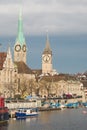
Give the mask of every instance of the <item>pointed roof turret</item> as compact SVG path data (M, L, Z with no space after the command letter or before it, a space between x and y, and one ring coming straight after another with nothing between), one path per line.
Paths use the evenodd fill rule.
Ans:
M8 43L7 55L8 58L12 58L11 50L10 47L10 43Z
M22 46L24 43L25 45L25 40L23 32L23 27L22 14L22 7L20 7L19 17L18 22L18 33L16 41Z
M49 36L48 38L48 34L47 32L46 44L43 54L51 54L52 56L52 51L50 47Z

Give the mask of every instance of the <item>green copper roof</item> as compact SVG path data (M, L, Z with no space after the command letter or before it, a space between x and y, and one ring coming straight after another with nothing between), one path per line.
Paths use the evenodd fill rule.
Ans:
M25 45L25 40L23 32L23 27L22 14L22 9L20 7L20 10L18 22L18 33L16 41L20 43L21 47L24 43Z

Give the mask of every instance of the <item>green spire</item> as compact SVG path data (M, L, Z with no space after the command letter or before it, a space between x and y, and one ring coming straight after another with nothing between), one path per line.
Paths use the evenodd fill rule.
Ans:
M52 54L51 47L50 49L50 44L48 35L48 31L47 33L46 44L46 46L43 53L46 54Z
M19 42L21 46L24 44L25 44L25 40L23 32L23 27L22 14L22 7L20 7L19 17L18 22L18 29L17 42Z

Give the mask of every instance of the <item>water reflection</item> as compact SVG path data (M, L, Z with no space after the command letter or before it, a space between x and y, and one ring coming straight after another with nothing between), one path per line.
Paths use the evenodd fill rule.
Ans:
M49 123L50 120L48 120L52 118L51 117L53 112L49 111L44 112L40 113L41 114L40 118L40 122L47 123Z
M27 117L26 122L30 122L33 121L34 122L38 120L38 117L31 117L33 118L28 118Z
M19 120L11 119L10 118L9 123L8 127L6 127L0 128L0 130L86 130L87 128L87 114L83 114L82 111L86 109L80 108L82 109L66 109L63 111L54 111L44 112L40 112L38 117L36 118L28 118L25 120Z
M8 130L8 125L0 125L0 130Z

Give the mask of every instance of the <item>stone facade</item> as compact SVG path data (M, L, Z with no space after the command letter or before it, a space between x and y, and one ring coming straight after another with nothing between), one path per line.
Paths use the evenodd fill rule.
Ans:
M52 74L53 69L52 66L52 52L50 47L49 38L48 40L48 36L47 34L46 45L46 46L43 52L42 57L42 74Z
M5 60L2 64L3 64L2 68L0 72L0 85L1 83L0 87L0 91L6 98L12 96L12 98L14 94L16 89L15 86L16 88L16 83L15 82L17 79L17 69L14 65L13 60L12 62L12 57L10 49L10 48L9 46Z
M21 88L22 86L25 87L27 86L23 86L23 85L22 81L26 82L27 84L30 79L35 80L35 76L31 69L23 62L13 62L12 57L11 50L10 52L10 48L9 46L7 53L3 52L5 53L0 53L0 67L1 65L0 70L0 92L5 98L9 98L9 97L13 98L15 94L22 93L21 90L22 90Z
M63 95L64 94L70 94L74 97L83 96L84 93L83 88L83 84L81 82L77 81L74 81L70 80L72 81L68 81L60 80L62 81L57 81L51 84L47 84L47 86L41 87L39 90L39 95L43 97L61 97L62 99Z

